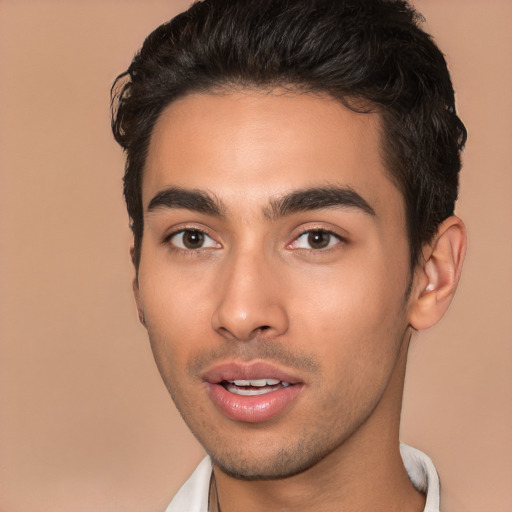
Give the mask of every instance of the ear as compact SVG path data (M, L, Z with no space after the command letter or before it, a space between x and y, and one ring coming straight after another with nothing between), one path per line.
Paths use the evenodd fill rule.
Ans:
M414 282L409 313L409 323L414 329L419 330L427 329L437 323L448 309L458 284L466 249L466 230L463 222L458 217L452 216L445 220L440 226L432 242L423 247L421 260L417 265L414 274Z
M138 272L136 268L134 278L132 282L132 287L136 304L139 320L142 325L146 327L144 312L140 295L139 283L138 278ZM133 257L134 249L133 244L130 248L130 255L133 262Z

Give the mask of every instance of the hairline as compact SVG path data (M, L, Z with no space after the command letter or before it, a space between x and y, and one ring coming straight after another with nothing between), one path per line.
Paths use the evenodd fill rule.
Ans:
M139 186L141 214L141 226L139 254L139 261L144 229L144 209L142 189L143 182L147 167L148 154L151 148L151 143L156 126L162 117L175 103L195 95L214 96L228 96L232 94L260 94L264 96L284 96L288 95L293 96L307 95L328 101L333 101L357 114L373 114L377 116L380 158L387 177L399 192L402 199L405 218L406 235L408 242L412 270L417 263L422 248L415 247L410 230L411 214L407 203L405 190L397 174L392 171L394 155L386 150L386 142L388 138L385 128L386 109L361 96L353 95L335 95L327 88L321 89L311 86L305 82L280 82L276 80L268 83L245 82L241 79L226 79L213 84L209 87L191 87L177 95L161 106L149 131L147 149L141 169Z

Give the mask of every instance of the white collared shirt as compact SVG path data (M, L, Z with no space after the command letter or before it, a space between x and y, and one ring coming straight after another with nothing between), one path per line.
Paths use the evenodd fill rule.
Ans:
M416 489L426 495L426 504L423 512L439 512L439 479L435 468L430 458L422 452L401 442L400 450L404 465L411 481ZM208 512L208 503L212 464L208 456L203 459L194 472L180 489L168 507L165 512Z

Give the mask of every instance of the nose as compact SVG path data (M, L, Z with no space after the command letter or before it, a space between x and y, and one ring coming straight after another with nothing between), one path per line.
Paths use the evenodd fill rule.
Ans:
M285 288L281 285L278 268L262 256L246 254L235 257L225 262L224 268L218 273L217 303L211 319L213 329L227 339L246 341L261 335L271 339L283 334L288 330L289 320L285 306Z

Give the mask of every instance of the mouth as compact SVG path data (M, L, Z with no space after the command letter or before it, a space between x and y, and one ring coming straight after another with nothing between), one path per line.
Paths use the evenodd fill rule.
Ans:
M239 422L252 423L263 422L278 417L294 405L299 397L304 386L304 382L296 376L273 365L264 362L242 363L233 362L218 365L208 370L203 376L208 392L209 397L215 407L227 418Z
M258 396L274 392L288 387L292 385L291 383L272 378L265 378L261 379L253 379L249 380L243 379L231 380L227 381L225 380L220 383L228 392L243 396Z

